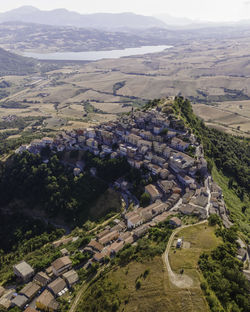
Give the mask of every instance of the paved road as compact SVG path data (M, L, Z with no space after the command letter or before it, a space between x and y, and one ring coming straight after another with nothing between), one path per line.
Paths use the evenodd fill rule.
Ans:
M173 242L175 235L183 229L188 227L195 226L206 223L208 221L206 220L200 222L193 225L193 224L180 227L174 230L170 237L165 251L163 255L163 260L166 266L168 273L169 278L172 284L173 284L179 288L189 288L193 285L193 281L190 277L185 274L177 274L172 271L169 261L169 252Z
M208 203L205 208L207 212L207 219L209 216L209 211L211 203L211 193L210 189L209 184L210 177L209 177L205 180L205 184L208 195Z

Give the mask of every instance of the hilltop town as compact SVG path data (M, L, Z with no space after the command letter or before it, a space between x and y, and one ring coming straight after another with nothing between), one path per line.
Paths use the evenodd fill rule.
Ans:
M145 187L145 193L149 201L145 208L140 205L140 199L133 194L133 185L121 177L110 186L122 195L125 206L119 217L113 220L114 226L106 226L95 233L94 237L85 247L78 250L89 255L89 260L83 265L86 269L95 263L104 264L106 259L113 257L128 244L135 244L137 240L146 234L151 228L168 219L170 224L174 227L178 227L182 225L181 215L196 216L198 220L206 220L210 214L217 214L222 220L225 227L230 227L231 223L228 219L228 213L223 198L222 191L209 174L201 145L194 135L185 126L183 121L175 116L170 108L166 109L156 106L143 111L133 111L129 114L123 115L119 120L97 125L96 127L60 133L56 138L45 138L33 141L28 145L22 145L16 151L17 155L27 151L38 155L46 147L55 153L66 151L79 151L90 152L101 159L108 157L112 158L125 157L131 166L142 171L146 181L150 181ZM61 251L62 257L57 259L43 272L34 272L33 268L26 262L21 262L14 266L14 272L17 277L25 286L17 293L15 289L1 290L0 304L6 308L16 306L28 312L36 310L55 311L59 309L59 304L56 299L64 295L79 279L77 271L72 268L72 264L67 249L63 248ZM77 161L72 168L74 175L78 176L84 173L85 161ZM62 245L75 238L70 237L53 243L55 247ZM91 168L91 175L97 175L96 168ZM44 158L44 163L48 162L48 159ZM181 244L180 239L177 244Z

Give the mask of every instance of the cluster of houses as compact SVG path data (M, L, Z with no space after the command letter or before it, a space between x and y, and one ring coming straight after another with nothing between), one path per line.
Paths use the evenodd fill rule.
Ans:
M164 212L164 207L160 208L163 205L161 202L157 202L148 207L147 212L149 213L159 208L162 213L160 214L154 213L157 215L152 218L148 218L145 211L144 218L141 213L143 208L140 208L136 211L132 211L127 213L123 215L123 219L119 220L119 218L113 221L117 224L112 227L108 226L96 235L89 243L81 252L86 252L92 254L92 258L88 262L86 266L90 265L93 262L97 262L101 264L105 262L105 257L111 258L115 256L119 251L123 249L126 244L132 244L147 233L150 227L154 227L160 222L164 221L170 216L176 214L175 212ZM170 220L170 224L176 227L181 226L181 220L177 217L172 217ZM146 221L147 219L151 219L151 221Z
M106 257L113 257L127 244L132 244L138 239L147 233L150 228L170 217L170 224L177 227L181 225L181 220L175 216L178 212L187 215L196 215L201 219L206 219L209 212L220 215L225 225L230 226L221 190L207 173L207 163L203 156L202 148L194 136L184 126L183 122L172 115L166 115L159 108L146 111L137 111L121 117L118 121L112 121L98 125L92 128L63 132L55 138L45 138L33 141L28 145L22 145L17 149L16 153L27 151L38 154L45 146L49 146L51 150L57 152L78 150L89 151L102 159L108 155L112 158L125 157L131 166L138 169L146 168L151 175L156 177L155 182L145 186L145 191L149 196L151 204L144 208L135 205L132 211L126 211L122 214L120 219L116 219L113 227L108 226L95 236L85 248L79 251L93 255L88 264L95 262L104 263ZM36 305L39 310L52 311L59 309L56 297L66 292L79 279L77 274L72 268L72 264L67 255L52 263L50 270L36 274L32 281L21 290L15 298L8 299L10 304L23 307L42 290L41 294L36 299ZM14 267L15 274L24 280L29 279L34 275L34 271L24 262ZM129 193L129 183L120 178L115 184L123 192ZM75 163L74 173L77 177L84 170L84 164L81 160ZM197 177L207 177L207 186L202 186ZM96 175L96 169L91 167L91 174ZM54 242L59 245L62 242Z
M207 176L207 163L203 156L202 149L194 136L184 126L183 121L178 119L173 114L167 115L157 108L146 111L136 111L128 115L122 116L118 121L112 121L98 125L93 128L88 128L60 133L56 138L44 138L40 140L34 140L28 145L22 145L16 151L16 153L21 153L26 150L32 153L40 153L45 146L49 146L51 150L56 152L78 150L89 151L103 159L108 155L112 158L121 157L126 157L129 164L138 169L145 168L154 176L158 177L157 183L146 186L145 192L149 194L152 204L157 200L165 201L173 194L181 194L185 196L183 204L180 211L185 214L195 214L203 218L207 217L206 207L208 199L208 195L206 190L201 188L196 178L197 174L203 176ZM84 171L84 163L80 161L75 163L74 174L77 175ZM129 184L123 181L122 190L126 190ZM92 168L91 174L96 174L95 168ZM191 155L190 150L194 151Z
M14 272L19 282L25 285L20 291L16 292L16 289L8 289L0 288L0 306L8 309L15 306L27 312L32 312L40 310L45 311L57 311L59 308L59 304L56 298L61 296L67 292L79 279L78 274L72 267L72 262L68 256L64 256L57 259L44 271L38 272L36 275L34 270L27 262L23 261L17 264L13 268Z

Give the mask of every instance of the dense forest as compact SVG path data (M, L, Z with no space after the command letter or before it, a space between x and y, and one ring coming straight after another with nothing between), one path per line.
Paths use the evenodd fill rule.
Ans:
M78 177L74 177L72 168L62 164L57 155L51 155L47 164L45 163L42 156L28 153L24 153L21 155L14 155L11 160L7 163L2 164L0 171L0 191L1 195L0 202L1 207L8 207L13 212L20 212L24 209L40 209L44 210L49 217L59 217L69 224L74 225L81 224L88 218L91 205L96 200L107 190L109 183L126 173L130 167L125 158L113 159L100 159L89 154L85 156L86 166L85 172ZM94 166L97 170L97 177L90 174L89 169Z
M211 254L205 253L200 256L199 262L199 266L206 280L201 286L204 291L212 312L218 312L218 306L211 296L210 289L214 292L225 310L225 311L240 312L250 311L250 288L249 283L242 273L242 269L243 265L242 262L236 259L237 245L236 241L238 237L236 228L232 227L229 229L218 228L216 233L223 238L223 244L214 249Z

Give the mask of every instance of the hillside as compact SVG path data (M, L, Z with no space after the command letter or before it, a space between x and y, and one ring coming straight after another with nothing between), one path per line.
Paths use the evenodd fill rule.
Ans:
M46 53L50 52L65 51L74 52L121 49L144 46L157 45L164 45L175 40L175 32L171 31L167 31L161 36L156 37L157 30L151 34L143 31L133 31L135 32L113 30L111 31L99 28L100 29L94 29L87 25L86 28L82 28L69 26L60 26L18 22L7 22L0 24L0 45L6 49L13 49L16 51L25 51L42 52Z
M242 269L249 270L249 262L238 257L244 252L249 241L249 166L249 142L206 127L202 121L194 115L190 101L180 97L150 101L140 109L121 116L118 120L99 124L94 127L63 132L53 138L45 137L19 147L13 156L0 165L0 183L1 231L6 234L6 241L0 243L1 255L0 283L7 289L11 285L13 293L22 294L24 285L12 272L13 265L23 260L33 267L36 273L42 270L47 272L53 283L59 283L57 277L49 273L49 267L54 265L53 260L62 261L62 255L67 254L68 268L77 278L73 285L68 281L68 288L62 285L63 293L54 292L49 283L48 290L41 289L42 295L49 293L62 312L94 311L99 312L133 311L208 312L247 311L249 306L249 285ZM230 194L237 197L242 206L226 207L222 191L210 176L210 171L220 184L220 175L229 178L228 186L223 185L226 200ZM26 302L35 307L40 301L40 292L35 290L34 299L28 298ZM59 224L65 228L67 236L62 236L64 231L55 229ZM16 298L10 298L7 302L16 304ZM32 217L39 219L32 224ZM9 227L15 230L8 233ZM15 120L20 125L22 120ZM27 222L20 222L24 217ZM35 281L32 276L28 281Z
M160 27L165 27L164 23L156 18L148 16L138 15L131 13L125 13L113 14L107 13L85 14L81 14L74 12L69 11L65 9L58 9L50 11L42 11L33 7L28 6L24 6L14 10L0 14L0 23L14 21L45 24L49 25L82 27L86 28L109 29L143 28Z
M35 60L23 57L4 50L4 49L0 48L0 75L24 75L32 73L36 73L37 69L36 67L37 63Z

